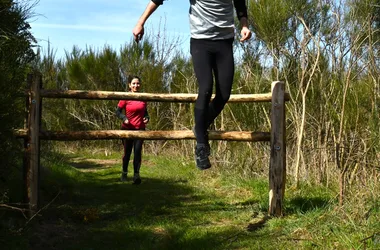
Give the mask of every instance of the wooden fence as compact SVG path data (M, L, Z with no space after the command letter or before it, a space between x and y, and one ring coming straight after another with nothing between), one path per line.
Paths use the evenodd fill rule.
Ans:
M136 131L114 130L79 131L41 131L42 98L49 98L91 99L104 100L119 100L123 99L162 102L195 102L197 94L162 94L140 93L121 92L87 91L72 90L64 91L42 89L42 78L40 74L28 75L27 81L28 85L26 105L27 116L24 128L15 130L15 135L24 139L25 152L24 157L24 169L25 199L32 213L38 210L39 202L40 140L96 140L130 138L135 138L151 140L171 140L196 139L191 130L169 131ZM272 83L272 93L260 94L247 94L231 95L229 102L271 102L271 127L270 132L232 131L209 131L209 140L248 141L270 141L269 186L269 209L268 214L272 216L283 216L283 202L285 190L286 170L285 115L285 103L289 98L283 82L277 81Z

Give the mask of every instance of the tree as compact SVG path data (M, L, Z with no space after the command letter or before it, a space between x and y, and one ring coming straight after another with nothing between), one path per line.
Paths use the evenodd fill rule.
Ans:
M19 98L19 92L25 87L26 75L29 69L28 64L32 61L35 54L32 49L36 42L30 31L30 26L27 21L32 15L32 9L34 5L24 1L2 0L0 3L0 86L0 145L0 182L6 182L17 164L22 158L20 152L20 143L14 138L12 133L13 129L22 127L22 123L25 116L24 111L24 107L25 99ZM2 188L6 185L0 185ZM4 191L0 189L0 193Z

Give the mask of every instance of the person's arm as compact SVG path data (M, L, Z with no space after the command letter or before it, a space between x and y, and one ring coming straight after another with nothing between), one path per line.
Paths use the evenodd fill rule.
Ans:
M146 125L149 121L150 119L148 112L148 111L149 110L145 109L145 113L144 116L143 121Z
M159 6L163 4L163 0L151 0L147 6L145 10L139 19L136 25L133 30L134 40L137 42L139 42L142 38L144 34L144 27L145 23L150 16Z
M129 124L127 123L129 122L127 118L123 113L123 111L122 113L123 109L119 107L118 106L115 113L118 118L123 121L123 123Z
M241 37L240 42L245 41L251 38L251 32L249 29L248 24L247 9L245 0L234 0L234 4L238 19L240 21L241 29Z

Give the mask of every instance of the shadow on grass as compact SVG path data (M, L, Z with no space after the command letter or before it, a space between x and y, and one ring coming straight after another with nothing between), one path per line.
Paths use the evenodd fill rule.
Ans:
M214 224L213 217L209 218L204 215L222 212L237 211L236 205L212 200L209 195L196 193L185 178L161 179L141 176L143 181L141 185L132 185L131 177L125 182L119 182L119 170L111 169L103 170L101 164L85 161L74 164L68 158L61 158L61 164L81 169L100 168L99 172L89 172L72 175L61 170L56 177L54 172L45 172L41 182L41 206L48 205L30 225L27 231L28 244L27 249L188 249L225 249L231 240L231 235L238 235L242 230L232 226L227 226L212 228ZM51 198L55 196L59 189L59 197L49 205Z
M89 169L87 170L94 169L92 170L102 168L103 166L102 164L98 164L91 162L85 162L75 163L76 162L69 164L75 168L80 169Z
M287 203L285 210L285 216L287 215L299 213L307 213L308 211L312 211L316 209L325 209L329 202L329 199L320 197L312 197L314 198L306 197L299 197L301 196L290 199ZM263 216L252 216L254 217L247 227L247 231L252 232L262 229L266 225L267 221L271 219L271 217L266 215L268 209L260 210L266 214Z
M298 196L291 199L287 202L286 210L286 214L303 213L317 209L323 209L327 207L329 203L329 199L324 197L304 197Z

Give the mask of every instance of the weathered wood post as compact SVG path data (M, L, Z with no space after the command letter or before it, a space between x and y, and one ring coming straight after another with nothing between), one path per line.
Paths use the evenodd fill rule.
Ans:
M270 191L269 192L269 215L274 216L283 216L283 201L285 192L286 172L286 149L285 138L286 134L285 125L285 83L278 81L272 83L272 98L271 121L271 153L270 157L269 180Z
M32 75L28 76L28 84L30 84L30 88L28 96L28 102L27 135L25 145L24 169L25 193L24 197L25 197L32 215L37 211L39 204L39 175L40 153L40 139L39 139L41 115L41 107L40 88L42 83L42 79L41 74L35 73Z
M26 131L26 135L24 138L24 146L23 167L23 201L25 205L29 205L27 182L27 178L29 169L30 169L29 162L28 145L30 140L28 135L29 133L29 119L30 97L32 83L33 79L33 75L28 73L27 78L27 83L26 87L28 91L25 100L25 111L24 130Z

